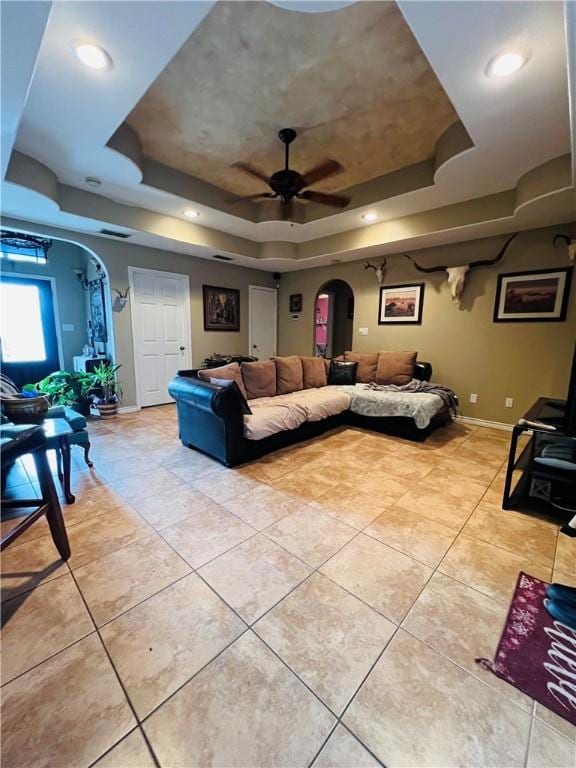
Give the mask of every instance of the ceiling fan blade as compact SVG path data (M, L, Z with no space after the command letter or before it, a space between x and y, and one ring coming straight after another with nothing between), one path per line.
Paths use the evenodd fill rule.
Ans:
M309 201L333 207L344 208L350 203L351 198L343 196L318 192L311 190L306 190L298 196Z
M241 170L252 177L264 182L264 183L268 184L269 178L266 174L248 163L238 162L234 163L232 167Z
M237 196L233 198L229 198L224 201L225 203L233 205L241 202L253 200L264 199L268 199L277 197L277 194L271 193L260 193L252 195L246 196Z
M331 160L325 160L315 167L303 175L304 186L310 186L316 183L341 172L345 169L337 161Z

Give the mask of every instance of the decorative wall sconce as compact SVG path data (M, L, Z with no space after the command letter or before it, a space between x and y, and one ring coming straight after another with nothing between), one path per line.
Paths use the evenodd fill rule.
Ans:
M100 263L94 259L91 260L95 268L96 273L96 277L94 281L89 281L87 278L86 270L81 268L73 269L74 274L75 274L80 284L84 290L89 290L89 286L90 282L92 282L99 281L103 283L106 278L104 272Z

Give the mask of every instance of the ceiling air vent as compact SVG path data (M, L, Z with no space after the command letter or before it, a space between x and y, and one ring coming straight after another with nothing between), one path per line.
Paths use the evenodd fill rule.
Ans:
M233 259L232 257L218 254L214 254L213 257L215 259L223 261L232 261Z
M131 233L127 233L106 229L100 230L100 234L102 234L113 237L121 239L126 239L131 237Z

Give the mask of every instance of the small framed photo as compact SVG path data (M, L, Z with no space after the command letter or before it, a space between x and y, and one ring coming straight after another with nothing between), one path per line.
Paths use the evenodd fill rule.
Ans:
M240 331L240 290L203 285L204 331Z
M292 294L289 297L289 309L290 313L301 313L302 311L303 302L302 293Z
M379 312L378 321L379 325L390 324L421 324L424 294L424 283L406 285L386 286L380 287Z
M564 321L566 317L573 267L549 269L518 273L499 274L497 286L493 322L523 322Z

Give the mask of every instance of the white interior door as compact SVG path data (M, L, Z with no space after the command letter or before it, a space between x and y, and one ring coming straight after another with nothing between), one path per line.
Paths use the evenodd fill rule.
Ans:
M277 293L276 289L254 286L249 287L249 337L250 353L261 360L265 360L276 355L277 343Z
M168 391L168 385L178 369L190 367L191 356L190 343L190 305L188 276L129 267L132 300L131 301L135 368L139 405L143 407L173 402Z

